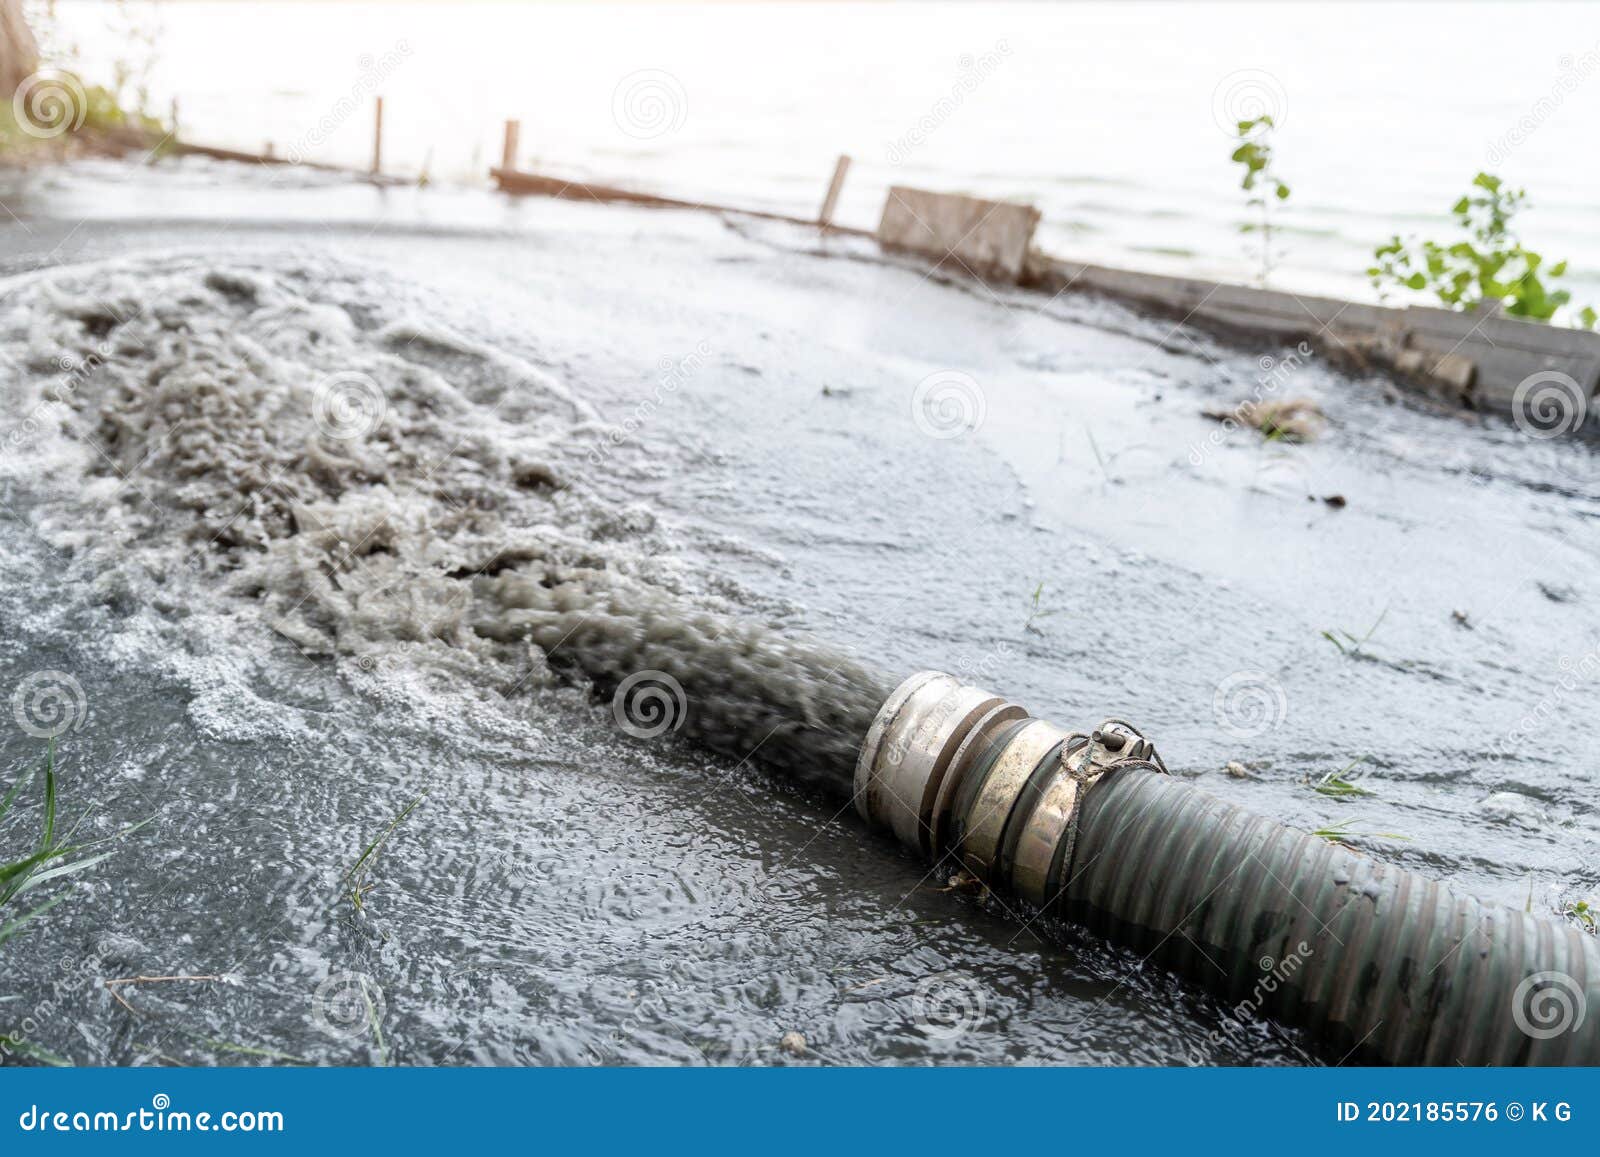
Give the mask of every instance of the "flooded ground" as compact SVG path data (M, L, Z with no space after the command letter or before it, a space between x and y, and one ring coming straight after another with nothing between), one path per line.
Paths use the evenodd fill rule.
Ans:
M542 605L538 575L574 567L693 606L816 637L893 676L927 665L965 672L1063 725L1126 716L1155 737L1176 775L1298 827L1340 826L1366 851L1519 907L1593 897L1599 880L1593 793L1600 724L1583 708L1599 671L1600 461L1590 448L1412 404L1382 380L1350 378L1298 349L1238 349L1090 298L1034 296L933 279L860 243L701 217L437 191L378 191L195 164L159 174L94 164L6 187L0 322L7 441L0 465L0 686L54 671L76 725L58 737L62 807L94 835L147 819L5 955L0 1028L27 1023L34 1046L80 1063L1284 1063L1309 1057L1292 1033L1234 1029L1222 1006L1127 954L1083 939L1057 945L952 891L822 792L676 738L630 739L584 686L505 624ZM1311 444L1270 443L1201 415L1261 394L1315 399L1329 421ZM0 731L7 775L42 758L38 718ZM420 796L366 872L359 911L344 878L369 843ZM380 421L361 387L324 412L304 413L339 373L378 384ZM1330 799L1307 782L1347 767L1371 795ZM37 809L0 828L7 852L26 839ZM192 975L222 978L102 987L104 978ZM39 413L43 389L67 381L70 405Z

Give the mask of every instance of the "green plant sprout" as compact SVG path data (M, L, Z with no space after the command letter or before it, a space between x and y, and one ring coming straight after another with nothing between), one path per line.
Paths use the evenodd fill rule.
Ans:
M1349 838L1373 838L1409 841L1411 837L1396 833L1363 833L1350 830L1355 821L1351 819L1335 822L1331 822L1315 830L1310 834L1338 845L1344 845Z
M1043 609L1040 604L1044 591L1044 584L1042 579L1033 590L1030 599L1030 610L1024 625L1024 631L1031 631L1036 634L1040 633L1034 626L1035 621L1053 616L1058 612L1054 609Z
M1507 316L1548 323L1571 302L1570 292L1546 285L1566 275L1566 260L1546 264L1542 255L1523 246L1513 227L1513 218L1525 207L1526 191L1510 189L1496 176L1479 171L1470 189L1450 210L1467 237L1450 244L1402 239L1397 235L1374 251L1374 264L1366 271L1381 299L1391 287L1431 293L1448 308L1469 310L1497 302ZM1592 329L1600 318L1593 307L1586 307L1571 316L1581 328Z
M1272 246L1273 206L1290 198L1290 188L1272 169L1273 158L1272 133L1275 127L1271 115L1262 115L1237 122L1236 137L1239 143L1229 159L1243 168L1241 188L1249 194L1246 205L1258 213L1258 220L1240 224L1241 233L1256 234L1259 238L1258 269L1258 284L1265 286L1270 276L1275 256Z
M1600 929L1594 907L1588 901L1579 900L1563 905L1559 911L1560 915L1581 929L1592 935L1596 934Z
M1352 761L1343 768L1336 771L1330 771L1312 783L1313 790L1323 795L1335 798L1345 798L1370 796L1374 793L1348 778L1346 773L1365 761L1366 757L1362 756Z
M1320 631L1322 637L1326 639L1336 647L1343 656L1354 656L1363 653L1362 649L1378 630L1388 613L1387 605L1364 635L1358 637L1350 632L1341 628Z
M0 945L12 939L69 896L63 892L20 914L5 918L20 897L49 882L62 880L93 867L110 855L109 851L74 859L81 851L122 838L150 821L142 821L96 840L72 843L72 837L83 820L83 816L64 833L57 832L57 789L54 768L55 746L51 739L46 751L44 766L44 794L40 836L31 851L12 860L16 853L0 853L0 906ZM71 1062L22 1037L0 1031L0 1045L30 1059L52 1066L67 1066ZM5 820L25 787L34 779L33 770L22 773L0 800L0 822Z
M149 821L144 821L102 838L78 843L70 842L83 817L62 835L57 833L57 789L54 768L54 743L52 739L46 751L43 810L40 836L32 851L16 859L0 863L0 917L20 897L53 880L60 880L86 870L111 855L110 851L76 859L70 858L81 852L129 834ZM28 925L68 897L64 892L0 924L0 945L11 939ZM34 778L30 770L18 778L0 801L0 821L8 814L25 786Z

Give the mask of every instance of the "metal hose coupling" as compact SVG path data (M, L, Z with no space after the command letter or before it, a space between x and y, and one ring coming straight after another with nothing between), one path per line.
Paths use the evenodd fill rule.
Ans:
M1125 766L1141 766L1166 773L1152 745L1132 724L1109 719L1091 732L1070 733L1052 723L1032 717L1021 707L942 672L922 671L905 680L886 700L869 729L855 769L854 796L858 812L871 824L888 828L908 847L935 863L951 855L989 888L1011 892L1041 909L1051 909L1067 883L1083 799L1104 774Z

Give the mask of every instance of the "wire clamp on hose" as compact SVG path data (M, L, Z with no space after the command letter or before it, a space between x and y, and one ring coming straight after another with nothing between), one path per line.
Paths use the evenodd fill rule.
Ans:
M1090 733L1076 733L1069 737L1063 756L1063 764L1074 777L1091 782L1107 771L1124 763L1143 763L1163 774L1169 774L1154 746L1138 728L1123 720L1113 718L1106 720Z
M1061 897L1069 884L1083 802L1089 791L1107 774L1124 767L1143 766L1167 775L1167 770L1151 742L1133 725L1118 719L1108 719L1090 733L1075 733L1067 739L1061 754L1059 775L1024 821L1017 860L1012 873L1012 886L1019 895L1041 908L1052 908Z

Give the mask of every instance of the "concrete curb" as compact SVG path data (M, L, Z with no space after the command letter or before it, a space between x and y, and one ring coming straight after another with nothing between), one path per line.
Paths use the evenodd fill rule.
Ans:
M1487 312L1466 313L1427 307L1394 308L1210 281L1120 270L1048 257L1035 251L1031 256L1022 284L1048 292L1093 292L1134 304L1232 339L1270 337L1289 342L1308 341L1331 358L1357 368L1385 368L1409 386L1468 408L1511 415L1518 409L1518 388L1544 374L1546 382L1567 378L1585 401L1594 399L1600 387L1600 334L1514 319ZM1594 405L1586 406L1590 424L1598 426Z

